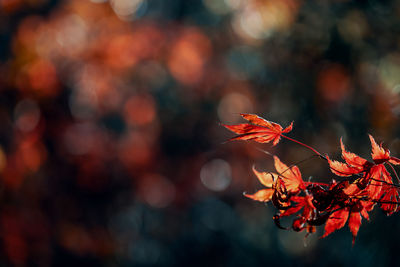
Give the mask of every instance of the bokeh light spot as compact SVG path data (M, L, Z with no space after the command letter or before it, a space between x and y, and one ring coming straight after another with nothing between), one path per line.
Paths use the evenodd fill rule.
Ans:
M41 96L49 97L58 94L58 80L56 75L56 71L55 67L52 62L42 59L38 59L27 66L26 70L31 88L32 88Z
M231 183L232 178L231 177L231 169L229 163L221 159L215 159L202 166L200 173L200 177L201 181L205 187L213 191L222 191L226 189Z
M184 32L172 46L168 62L169 69L174 77L183 84L190 85L196 84L203 76L203 68L211 52L211 44L209 39L201 32L195 29L191 29Z
M140 196L144 199L146 203L153 207L158 208L164 208L168 206L173 200L175 196L175 186L166 178L160 175L156 174L151 174L143 177L140 183Z
M65 147L70 154L75 155L80 155L88 153L92 149L94 144L94 140L95 126L89 123L77 123L70 126L66 131L64 135L64 143Z
M238 35L246 39L248 38L257 39L263 39L271 36L275 31L283 31L289 28L289 26L293 23L298 4L294 1L290 0L274 1L256 1L252 0L245 5L240 6L239 10L232 21L233 28Z
M0 173L3 172L3 171L7 164L7 158L6 154L1 146L0 147Z
M203 0L204 5L211 11L216 14L222 15L227 13L230 11L230 7L227 4L225 0Z
M17 128L24 132L28 132L33 130L37 125L39 121L40 117L40 110L36 102L30 99L25 99L21 101L20 101L15 108L14 112L15 124Z
M350 79L348 73L344 68L344 67L338 64L332 64L320 72L318 76L317 85L319 91L323 99L332 102L337 102L343 100L348 94L350 89Z
M239 93L234 92L228 94L223 97L218 106L218 115L221 122L228 123L233 123L237 122L240 118L238 118L238 114L243 113L252 113L253 109L252 103L247 96Z
M119 156L122 162L128 167L132 167L137 166L144 165L148 164L151 160L153 153L151 148L151 144L148 140L143 134L137 132L133 132L128 134L120 141L118 151L119 149Z
M143 0L111 0L111 5L114 11L117 15L119 17L122 19L127 20L132 19L134 14L139 7L143 2Z
M87 41L87 33L88 29L86 25L84 20L80 17L76 15L70 15L62 20L59 27L59 30L56 35L56 40L64 50L72 56L80 53L85 46Z
M387 89L393 92L394 93L396 93L396 87L400 82L400 55L396 53L394 53L386 56L381 59L379 63L378 69L381 80Z
M156 113L155 110L155 104L153 99L151 95L148 94L144 95L139 95L133 96L127 100L124 107L125 119L128 124L137 125L144 125L152 122L155 118Z

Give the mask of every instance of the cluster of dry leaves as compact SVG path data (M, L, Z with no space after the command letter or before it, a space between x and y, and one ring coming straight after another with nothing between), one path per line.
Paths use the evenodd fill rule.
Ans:
M329 159L329 155L323 155L315 149L299 141L284 135L292 130L293 123L284 129L281 125L266 120L254 114L240 114L248 123L234 125L222 125L238 135L229 140L253 140L260 143L267 143L278 144L281 137L297 143L311 150L319 157L327 162L333 174L342 177L337 181L333 179L330 183L307 182L303 180L299 169L296 165L287 166L275 155L274 160L276 172L260 172L253 168L254 173L265 188L260 190L253 194L245 194L246 197L262 202L267 202L271 201L278 211L273 218L278 227L284 229L291 229L280 226L280 218L296 214L291 227L295 231L307 230L307 235L316 231L316 226L325 225L325 232L322 237L324 237L348 224L353 237L353 244L356 237L363 218L369 220L369 213L378 205L388 216L399 210L399 185L395 184L391 175L387 169L388 166L393 172L399 183L400 181L392 165L400 165L400 159L390 156L389 150L376 143L373 137L369 135L372 148L372 162L346 150L342 140L340 140L344 162Z

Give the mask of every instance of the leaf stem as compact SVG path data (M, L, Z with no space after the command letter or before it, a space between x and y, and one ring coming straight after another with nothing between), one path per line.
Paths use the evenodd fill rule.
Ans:
M307 182L303 181L304 184L307 185L316 185L325 186L329 186L329 184L320 182Z
M392 164L389 162L387 162L388 164L391 168L395 175L395 177L396 177L398 182L400 183L400 180L398 175Z
M398 185L391 183L387 182L383 180L376 179L372 177L370 177L371 180L379 182L395 187L400 188L400 185ZM377 187L378 186L380 186L382 185L376 184ZM376 185L372 184L370 185Z
M281 136L286 139L296 143L311 150L321 158L325 160L327 160L325 156L322 155L322 154L312 147L295 139L294 139L282 134Z

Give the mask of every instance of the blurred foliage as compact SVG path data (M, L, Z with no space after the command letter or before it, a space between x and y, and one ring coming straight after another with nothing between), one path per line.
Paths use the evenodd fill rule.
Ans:
M399 219L396 215L388 218L375 211L372 223L363 225L353 249L347 230L319 241L318 233L303 242L303 234L282 231L271 225L272 209L243 198L241 192L257 190L257 179L250 173L253 162L260 169L271 170L271 159L255 147L271 151L289 163L307 158L311 153L292 144L282 144L279 149L244 143L224 143L231 135L217 123L238 123L241 112L256 113L283 124L295 120L294 135L322 151L338 156L338 137L343 136L350 150L366 156L370 149L367 133L371 133L391 149L393 155L400 155L399 123L400 103L400 1L346 0L303 1L299 0L176 0L172 1L152 0L0 0L0 204L1 266L90 266L175 265L262 266L272 265L289 266L317 265L348 266L396 265L397 240L400 236ZM315 158L300 166L303 174L325 182L333 178L324 164Z

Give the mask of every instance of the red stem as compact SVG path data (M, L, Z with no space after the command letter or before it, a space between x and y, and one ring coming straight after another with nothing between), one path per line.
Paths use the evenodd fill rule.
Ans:
M374 181L380 182L394 187L400 188L400 185L398 185L384 181L385 180L376 179L372 177L370 179ZM382 185L376 184L372 184L370 185L380 186Z
M400 179L396 171L393 166L390 162L387 162L389 166L390 166L396 177L398 182L400 183Z
M307 185L313 184L314 186L314 184L317 185L325 186L329 186L330 185L326 183L316 182L307 182L303 181L304 184Z
M311 150L320 157L326 160L327 160L325 156L322 155L322 154L312 147L301 142L295 139L289 137L282 134L281 136L284 138L285 138L302 146L307 148Z

